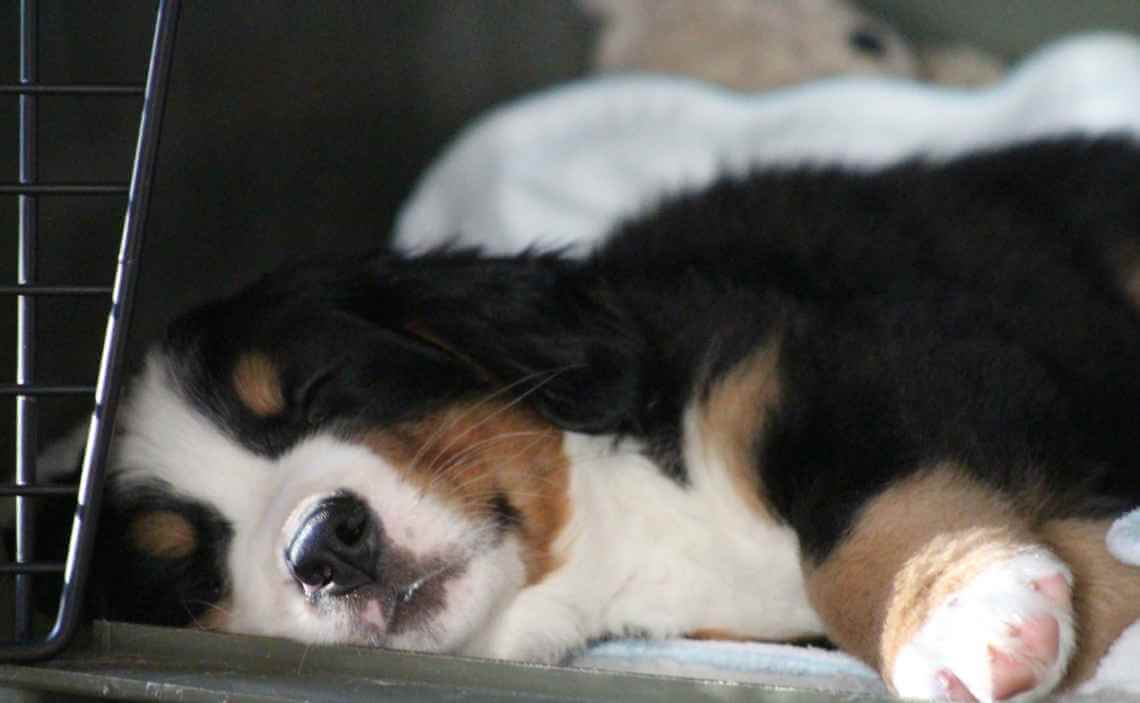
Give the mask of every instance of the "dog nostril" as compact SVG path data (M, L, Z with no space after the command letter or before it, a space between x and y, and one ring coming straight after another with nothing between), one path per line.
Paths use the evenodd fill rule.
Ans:
M336 526L335 531L336 538L344 545L350 547L357 544L364 535L368 521L367 516L363 511L358 514L347 516L342 523Z
M376 582L376 570L379 559L381 538L379 524L364 501L351 495L339 494L322 501L304 518L285 551L284 556L288 569L307 595L321 594L344 595L366 584Z
M313 590L318 590L331 582L333 578L333 572L332 567L327 564L314 563L310 565L303 565L293 570L294 576L308 591Z

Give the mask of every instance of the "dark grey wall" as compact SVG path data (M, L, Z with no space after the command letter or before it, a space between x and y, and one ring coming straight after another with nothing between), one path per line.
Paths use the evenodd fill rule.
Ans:
M910 38L920 41L958 41L970 43L1011 59L1019 57L1053 38L1081 31L1113 30L1140 33L1140 3L1136 0L859 0L862 6L887 18Z

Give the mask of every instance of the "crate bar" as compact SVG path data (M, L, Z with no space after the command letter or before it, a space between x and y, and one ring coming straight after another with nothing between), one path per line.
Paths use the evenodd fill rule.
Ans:
M230 700L282 703L333 700L349 703L403 703L407 701L461 701L465 703L524 703L529 700L548 703L659 703L670 700L694 703L900 703L886 694L840 692L740 681L729 681L550 666L354 647L312 645L280 639L95 621L89 637L77 638L75 646L48 666L0 665L0 685L39 692L46 699L67 694L81 700L108 699L202 703Z
M37 196L41 195L76 196L123 195L128 193L129 185L120 183L104 183L40 184L19 182L21 183L0 183L0 195ZM34 96L21 96L21 100L34 100Z
M130 84L37 84L33 85L21 84L0 84L0 95L11 94L21 95L84 96L141 96L143 92L143 86Z
M64 586L56 619L50 633L42 642L11 647L0 645L0 659L34 659L53 655L66 645L76 630L93 552L96 526L102 495L104 472L122 380L126 347L126 332L132 308L144 230L155 171L157 152L181 0L159 0L157 9L126 214L124 219L118 263L97 383L95 401L82 465L79 491L64 574Z
M7 497L19 495L34 496L64 496L75 495L78 490L76 486L68 485L47 485L23 486L16 484L0 484L0 497Z
M39 574L60 573L65 570L65 564L62 562L26 562L24 563L6 563L0 564L0 574Z
M69 285L39 284L24 284L22 285L0 285L0 295L45 296L98 296L109 295L112 291L112 286L91 286Z
M0 385L0 396L13 396L30 398L46 396L57 396L90 395L96 393L96 387L88 385L68 384L4 383Z
M15 479L18 486L35 484L37 440L37 399L28 395L17 395L16 400L16 452ZM38 204L34 193L20 193L18 200L18 284L23 285L34 284L36 274ZM37 95L20 94L18 108L18 180L21 185L35 184L37 178ZM17 296L17 384L21 386L32 384L35 372L35 300L28 296ZM38 11L36 0L20 0L19 83L27 85L36 83ZM31 562L34 557L35 546L33 501L24 496L17 496L15 503L16 534L15 557L17 564ZM14 632L17 639L29 639L32 635L33 613L33 586L31 573L16 574L14 598Z

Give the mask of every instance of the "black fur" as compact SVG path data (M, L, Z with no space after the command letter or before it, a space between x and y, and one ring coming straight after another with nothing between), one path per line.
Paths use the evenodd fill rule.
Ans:
M560 426L587 431L609 430L631 411L622 404L632 401L637 384L635 342L626 336L627 325L587 286L577 282L581 266L550 256L527 256L509 260L487 260L470 253L457 252L407 260L381 253L350 259L309 262L274 273L242 293L189 314L172 325L164 347L184 364L184 383L195 400L251 449L274 456L315 426L339 423L384 426L415 418L444 405L504 383L514 383L544 415ZM282 369L288 413L270 418L257 417L236 401L229 375L241 354L255 350L266 352Z
M645 440L664 468L685 481L679 448L680 415L694 392L754 349L778 326L783 332L786 401L760 448L764 484L781 516L799 530L806 552L821 558L840 537L863 502L899 476L941 459L957 460L1000 489L1021 492L1042 481L1069 497L1066 510L1100 512L1140 502L1139 434L1130 430L1140 412L1140 322L1120 290L1116 253L1140 234L1140 153L1128 140L1071 140L1009 148L938 165L915 161L871 175L838 169L783 170L724 180L707 190L675 198L648 215L624 225L601 251L581 264L545 254L486 260L468 252L443 252L409 260L381 254L361 265L305 265L268 278L252 290L206 313L232 322L202 324L202 313L176 328L210 329L205 368L228 368L214 343L265 347L285 356L286 373L310 396L296 401L325 418L391 423L500 383L517 383L547 417L568 430L629 433ZM415 338L423 327L457 355ZM288 445L266 426L260 434L269 447ZM316 391L304 382L323 372ZM170 346L186 347L176 330ZM237 437L258 437L243 426Z
M871 174L836 168L763 171L680 196L618 228L610 241L585 262L536 253L492 260L464 250L407 258L389 254L307 263L277 272L236 296L193 312L174 325L163 346L183 365L182 385L200 406L254 451L274 456L317 427L391 426L450 403L507 388L561 428L638 437L675 481L687 481L679 445L684 408L756 348L779 336L782 400L755 446L760 482L779 517L796 529L808 559L822 560L841 539L862 505L891 482L938 461L953 460L1013 500L1043 486L1051 499L1040 507L1052 515L1107 515L1140 503L1140 432L1140 316L1122 290L1122 252L1140 244L1140 147L1126 139L1072 140L1016 146L940 164L916 161ZM281 367L288 410L279 416L259 418L236 400L229 379L238 356L253 349L268 354ZM513 507L496 506L504 524L518 519Z
M1103 515L1140 502L1140 442L1132 424L1140 414L1140 320L1120 288L1119 253L1140 237L1140 151L1132 141L1071 140L1014 147L940 165L914 162L869 175L834 168L761 172L673 200L646 217L625 225L591 263L598 276L619 285L631 316L662 349L644 360L648 388L670 389L669 414L639 425L653 433L674 433L694 373L715 352L723 365L740 358L763 333L766 321L779 319L784 330L780 370L785 398L760 446L757 464L770 501L799 534L807 556L821 560L842 536L864 501L901 476L941 460L955 460L1000 490L1020 495L1043 483L1059 499L1047 507L1058 514Z

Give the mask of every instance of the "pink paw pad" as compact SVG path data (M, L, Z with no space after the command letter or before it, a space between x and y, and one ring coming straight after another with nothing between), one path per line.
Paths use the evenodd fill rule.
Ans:
M994 700L1005 700L1036 687L1039 681L1039 674L1055 663L1059 652L1060 628L1056 619L1049 615L1037 615L1010 629L1015 644L1009 652L998 650L992 646L988 647L992 684L992 693Z
M1052 576L1036 580L1031 583L1031 588L1053 601L1056 605L1064 607L1071 607L1072 591L1070 584L1063 574L1059 573Z
M1027 701L1047 695L1060 681L1074 645L1071 578L1063 564L1043 550L1018 555L980 574L930 615L923 626L897 656L891 678L897 692L905 697L961 701Z

